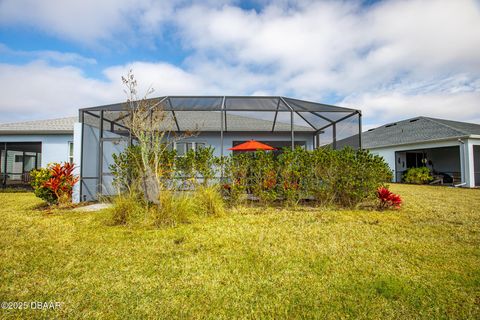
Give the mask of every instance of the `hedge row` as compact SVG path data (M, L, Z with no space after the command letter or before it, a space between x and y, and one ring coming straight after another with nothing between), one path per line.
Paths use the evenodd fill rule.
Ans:
M307 151L302 148L296 148L294 151L287 149L276 158L272 153L260 151L253 153L236 154L229 157L226 164L227 183L223 186L234 201L240 201L245 198L245 194L250 193L264 203L275 201L284 201L288 204L294 204L303 199L308 199L316 201L322 204L335 204L345 207L352 207L369 198L374 197L376 189L386 182L391 181L392 173L381 157L373 155L367 151L358 151L348 148L341 150L334 150L327 148L320 148L313 151Z
M166 151L159 165L162 169L158 171L166 189L176 189L194 186L199 183L206 184L220 183L225 195L233 204L243 202L250 194L263 203L284 202L290 205L295 204L304 199L309 199L322 204L335 204L345 207L352 207L374 195L378 187L392 179L391 172L383 159L366 151L356 151L352 149L334 150L327 148L320 148L310 152L299 147L294 150L284 149L280 155L276 156L272 153L262 151L232 154L222 159L215 157L213 148L206 148L195 151L191 150L181 157L177 157L174 150ZM139 173L137 156L138 150L133 147L123 153L114 157L116 163L111 167L117 186L131 187L133 181L138 180ZM223 179L219 182L220 171L223 162Z

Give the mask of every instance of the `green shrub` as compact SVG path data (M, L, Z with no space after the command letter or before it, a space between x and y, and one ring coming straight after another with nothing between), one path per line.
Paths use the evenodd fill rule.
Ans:
M302 198L307 197L310 190L310 171L310 153L303 148L298 147L293 150L285 148L282 153L277 159L277 165L279 172L279 183L278 188L281 195L288 205L296 205Z
M144 169L142 160L140 146L133 145L126 148L123 152L116 154L112 154L113 164L108 167L114 178L113 183L117 190L117 194L121 194L125 192L142 193L142 183L141 174ZM173 178L175 171L175 164L176 150L169 150L166 145L160 145L160 147L166 149L160 154L159 165L156 172L165 185L169 180Z
M210 147L204 147L200 148L195 151L195 169L197 177L203 178L203 184L208 186L210 180L214 178L217 171L217 168L219 164L219 159L213 155L214 151L214 148L209 146Z
M336 194L336 203L345 207L352 207L367 199L375 197L375 193L378 188L386 182L391 181L392 174L388 166L381 157L372 154L368 151L361 150L355 151L349 147L338 151L338 172L336 178L335 186Z
M277 185L277 173L275 161L272 152L258 151L252 160L251 169L251 188L252 194L265 204L270 203L277 199L277 193L276 189Z
M337 152L335 152L330 148L319 148L312 151L311 166L311 180L310 190L312 195L319 205L330 205L334 203L336 198L336 192L335 185L337 173L338 161Z
M224 163L224 170L227 181L224 187L230 200L231 204L241 204L246 199L246 195L250 187L250 175L253 159L253 153L240 153L236 154L232 153L229 156L223 159Z
M196 150L192 149L188 150L184 155L175 159L177 172L177 178L179 178L185 182L193 188L197 183L200 177L203 181L203 185L208 185L209 181L214 178L217 170L217 166L221 160L213 155L214 151L214 147L204 147Z
M403 180L405 183L416 184L426 184L433 180L433 178L430 171L427 167L421 167L417 168L411 168L406 171L403 176Z
M320 148L313 151L308 151L298 146L295 150L284 149L281 155L275 158L272 153L261 151L254 153L249 153L230 155L227 162L226 171L228 180L227 189L227 194L232 202L237 203L245 193L251 193L265 203L271 202L277 199L283 200L288 205L296 205L301 199L314 199L320 204L325 205L334 204L344 207L353 207L366 199L373 198L378 187L387 182L391 181L392 174L388 166L381 157L373 155L367 151L356 151L350 148L339 150L333 150L329 148Z
M53 177L49 168L39 168L41 169L34 170L30 172L31 178L32 178L31 182L32 188L33 186L35 196L45 201L49 204L54 204L57 200L56 196L53 191L49 188L45 186L46 182L50 180Z
M225 207L223 197L220 191L218 186L199 186L195 191L193 197L195 202L200 210L199 213L210 216L223 216L225 213Z
M196 180L195 159L195 150L190 149L182 156L176 157L176 164L177 174L178 178L187 182L191 184L192 182Z

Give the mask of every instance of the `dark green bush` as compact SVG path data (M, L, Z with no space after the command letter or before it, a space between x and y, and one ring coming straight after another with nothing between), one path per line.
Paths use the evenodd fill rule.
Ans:
M210 180L214 178L217 171L217 168L219 164L219 159L214 156L214 148L209 146L210 147L203 147L195 151L195 169L197 177L202 177L204 185L209 185Z
M285 148L282 153L277 159L277 164L274 166L278 167L279 173L279 182L278 186L279 192L288 205L296 205L301 199L309 196L311 184L310 172L311 164L311 153L300 147L298 147L293 150Z
M431 170L426 167L421 167L417 168L411 168L406 171L403 176L403 180L405 183L416 184L426 184L432 181L434 179L433 178L430 171Z
M352 207L369 198L374 197L377 188L386 182L391 181L392 173L381 157L373 155L367 151L356 151L350 148L339 150L333 150L329 148L322 148L311 151L307 151L302 148L296 148L295 150L285 149L279 157L274 159L273 154L261 151L254 153L246 153L231 155L228 160L226 170L228 181L229 197L236 203L244 193L251 193L265 203L275 200L282 199L289 205L294 205L303 199L313 199L322 205L335 204L345 207Z
M114 178L113 181L113 185L116 187L119 194L128 190L129 191L133 192L137 191L142 164L140 152L140 148L134 145L128 147L122 152L118 154L113 153L112 156L114 163L108 167Z
M376 189L386 182L391 181L392 173L381 157L373 155L367 151L357 151L350 148L335 150L328 148L319 148L311 152L299 147L293 150L287 148L276 158L273 153L263 151L231 154L221 160L213 155L213 148L205 148L195 151L190 149L183 157L177 157L174 151L165 154L165 159L161 161L162 167L157 170L162 180L161 187L165 190L177 190L171 181L178 181L184 190L196 191L199 187L197 178L203 179L203 186L207 187L216 174L220 161L224 161L224 181L222 181L222 190L232 204L240 204L247 199L247 195L251 194L265 204L283 200L287 205L295 205L300 201L306 199L314 200L321 205L338 205L344 207L353 207L375 195ZM123 154L115 156L115 167L111 168L118 183L130 188L134 183L136 172L127 168L133 163L138 163L136 148L132 147ZM178 199L174 199L180 207L187 206ZM168 220L167 210L163 216Z
M277 193L276 189L277 185L277 168L272 152L257 151L251 161L251 188L252 194L265 204L270 203L277 199Z
M336 202L336 178L338 174L338 163L339 163L337 155L338 153L329 148L318 148L311 152L310 183L310 191L314 199L321 205L330 205Z
M335 176L334 191L335 189L335 202L340 205L346 207L352 207L358 204L363 200L374 197L378 187L392 179L392 174L388 166L381 157L373 155L370 152L362 150L356 151L350 148L345 148L336 152L338 157L336 165L338 171Z
M226 191L230 201L233 204L241 204L245 199L247 192L249 192L250 188L251 179L250 179L253 160L253 153L243 153L233 154L233 153L223 159L224 163L224 174L227 181L223 186Z

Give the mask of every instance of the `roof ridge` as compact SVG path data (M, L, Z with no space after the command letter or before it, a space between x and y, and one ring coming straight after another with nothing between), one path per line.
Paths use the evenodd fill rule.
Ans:
M64 117L45 119L29 120L14 122L10 122L0 123L0 126L5 125L19 124L32 123L43 121L50 121L63 120L67 119L76 118L76 116L67 116L69 117Z
M449 125L441 122L434 118L426 117L421 117L423 118L430 121L448 128L458 132L464 135L469 136L470 136L470 133L467 132Z

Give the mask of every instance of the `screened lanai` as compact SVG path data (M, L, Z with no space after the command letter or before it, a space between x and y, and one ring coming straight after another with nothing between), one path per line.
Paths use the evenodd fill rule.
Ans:
M361 147L361 110L353 109L279 96L164 96L146 100L147 105L151 108L161 109L165 116L161 123L152 123L153 127L177 136L187 132L193 133L174 145L179 156L189 150L205 146L213 147L217 156L224 156L231 152L227 149L239 143L253 139L264 142L277 148L300 146L310 150L320 147L329 147L337 149L347 146L357 149ZM107 105L80 109L80 121L82 125L80 180L80 196L82 201L97 199L97 195L108 195L114 192L112 185L113 177L109 168L113 162L112 154L121 152L130 144L135 143L135 137L131 134L129 126L131 113L136 103L118 103Z

